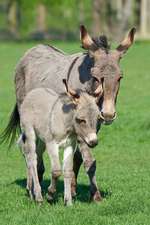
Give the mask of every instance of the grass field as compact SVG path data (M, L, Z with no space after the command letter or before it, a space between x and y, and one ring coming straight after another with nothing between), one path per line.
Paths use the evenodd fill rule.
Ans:
M89 197L88 188L88 179L83 168L81 169L78 182L78 192L77 199L71 208L64 207L63 202L63 178L61 178L58 184L58 202L52 206L47 203L45 194L44 203L40 206L35 203L30 201L26 194L25 184L26 172L24 160L18 148L15 145L12 150L8 151L6 145L0 146L0 225L48 225L52 224L57 225L137 225L150 225L150 115L150 43L136 43L122 59L121 64L124 73L124 77L122 81L117 104L118 119L110 126L103 126L99 136L100 144L92 151L97 161L97 179L98 185L103 193L104 197L103 201L97 204L88 202ZM4 128L7 122L9 114L13 107L15 102L14 86L13 82L14 74L13 74L15 66L18 60L28 48L34 45L33 43L28 44L24 43L0 43L0 126L0 131ZM68 52L77 52L79 49L79 43L56 43L55 45ZM45 154L46 171L43 184L44 194L49 183L49 160Z

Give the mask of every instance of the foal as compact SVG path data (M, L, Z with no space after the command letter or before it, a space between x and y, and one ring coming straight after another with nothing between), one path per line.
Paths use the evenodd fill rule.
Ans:
M61 167L59 159L59 147L63 147L64 149L63 171L64 177L64 202L67 206L72 204L71 187L71 182L73 174L73 154L76 148L77 142L83 141L91 147L94 147L98 142L96 132L97 121L99 116L99 110L95 98L83 91L77 92L69 88L66 80L63 80L66 88L66 93L59 95L47 88L37 88L28 93L23 102L20 109L20 122L22 133L19 142L22 148L26 160L27 168L27 188L31 198L35 197L35 201L39 202L43 201L37 170L37 156L38 152L36 152L36 138L41 139L45 144L51 161L52 173L51 183L48 189L49 200L51 199L55 191L56 193L56 183L57 179L61 174Z

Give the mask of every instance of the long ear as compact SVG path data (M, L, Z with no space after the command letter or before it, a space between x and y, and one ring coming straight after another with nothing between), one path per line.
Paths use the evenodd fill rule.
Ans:
M125 52L126 54L126 52L131 45L132 45L134 41L134 37L136 30L136 28L132 28L129 32L127 37L125 37L123 41L121 43L116 49L119 53L120 54L120 58Z
M68 80L64 79L62 80L66 88L66 91L69 96L73 97L73 98L75 101L79 99L80 97L80 95L76 92L70 88L69 89L67 81Z
M85 49L89 49L87 50L91 49L91 50L96 47L92 39L88 33L84 25L81 25L80 28L80 38L82 45L82 47Z

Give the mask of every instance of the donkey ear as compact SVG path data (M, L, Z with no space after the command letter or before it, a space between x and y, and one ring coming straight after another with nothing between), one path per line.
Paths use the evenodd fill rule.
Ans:
M67 95L73 97L74 102L77 103L77 101L80 97L80 95L76 92L70 88L69 89L67 81L68 80L64 79L62 80L65 86Z
M125 52L126 54L126 52L131 45L132 45L134 41L135 31L136 33L136 28L133 27L129 32L127 37L125 37L123 41L121 43L116 49L118 51L120 55L120 58Z
M92 39L88 33L84 25L81 25L80 28L80 38L82 45L83 48L86 49L91 49L94 45L94 43Z

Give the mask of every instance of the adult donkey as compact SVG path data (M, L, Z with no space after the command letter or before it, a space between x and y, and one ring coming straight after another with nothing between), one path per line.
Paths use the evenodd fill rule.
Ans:
M12 114L9 124L3 134L3 138L15 137L15 132L19 122L19 117L20 107L26 94L33 89L40 87L50 88L58 93L64 92L64 86L62 83L62 79L69 79L69 84L74 90L79 89L83 90L97 97L97 102L99 107L101 119L99 122L98 131L102 123L107 124L111 124L116 117L116 113L115 106L121 78L123 77L119 65L120 60L124 54L133 43L134 40L135 28L131 29L127 36L115 50L110 50L106 37L102 36L95 38L91 38L83 24L80 28L80 35L82 46L88 52L69 55L64 53L58 49L51 46L39 45L29 50L22 58L17 66L15 79L17 103ZM72 184L72 193L75 193L77 176L83 159L85 169L90 179L90 187L91 199L96 201L101 200L101 197L97 187L95 174L96 168L96 162L93 158L89 150L89 146L84 143L80 143L80 151L76 151L74 158L74 171L75 175ZM42 149L46 147L37 144L37 149L41 147L41 153L38 157L38 174L40 181L43 177L44 167L42 156Z

